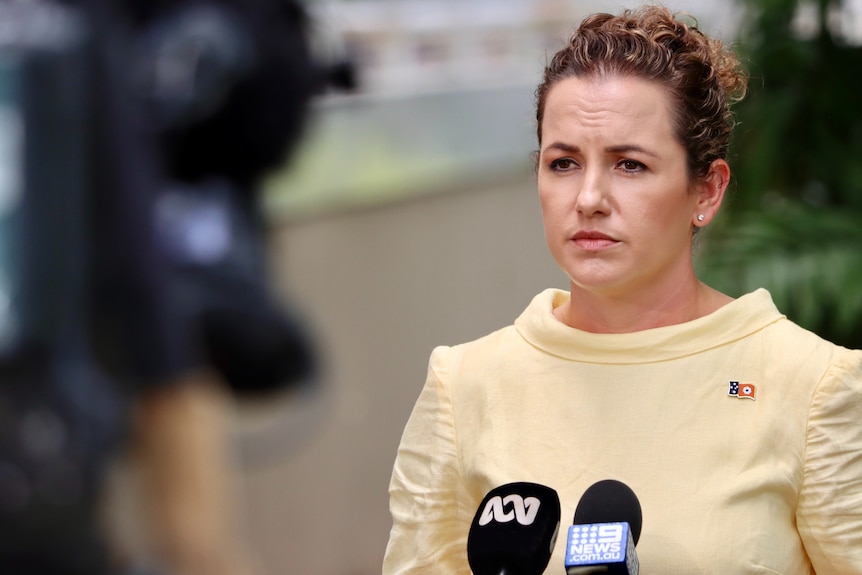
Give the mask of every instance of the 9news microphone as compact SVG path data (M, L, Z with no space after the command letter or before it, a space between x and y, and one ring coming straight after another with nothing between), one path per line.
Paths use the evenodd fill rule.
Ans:
M584 575L596 573L605 573L609 575L637 575L640 566L634 549L640 535L642 524L642 513L638 498L628 486L616 480L602 480L590 486L583 495L575 512L573 524L569 529L566 550L565 566L567 575Z
M526 482L516 482L500 486L490 491L481 502L470 528L467 545L468 562L474 575L541 575L549 562L559 529L561 515L560 500L555 490L539 484Z

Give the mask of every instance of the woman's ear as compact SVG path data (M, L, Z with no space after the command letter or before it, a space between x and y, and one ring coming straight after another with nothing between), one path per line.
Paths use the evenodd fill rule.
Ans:
M710 223L717 213L723 200L725 192L730 182L730 166L724 159L716 159L712 163L706 176L696 184L695 195L696 199L695 208L692 218L695 226L702 227Z

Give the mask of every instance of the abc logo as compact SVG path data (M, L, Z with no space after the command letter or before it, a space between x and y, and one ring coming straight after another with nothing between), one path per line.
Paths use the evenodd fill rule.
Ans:
M479 526L484 526L493 521L500 523L506 523L516 520L520 525L528 526L533 523L538 513L541 501L535 497L522 498L519 494L512 494L504 497L495 496L488 500L479 519Z

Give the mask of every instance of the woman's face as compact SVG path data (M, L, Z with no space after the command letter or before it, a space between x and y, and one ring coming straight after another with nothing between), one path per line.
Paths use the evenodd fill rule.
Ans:
M612 76L587 78L572 77L558 82L548 93L542 128L543 140L539 151L538 186L546 237L552 255L571 280L572 288L612 297L626 297L658 293L692 277L691 260L692 226L698 215L698 196L688 177L686 151L675 138L668 95L661 85L637 78Z

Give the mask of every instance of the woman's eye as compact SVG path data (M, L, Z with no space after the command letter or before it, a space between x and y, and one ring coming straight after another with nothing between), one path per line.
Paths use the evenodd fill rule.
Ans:
M566 171L576 167L576 163L572 160L567 158L561 158L551 162L551 169L555 171Z
M644 170L645 166L640 162L633 160L623 160L618 164L625 172L638 172Z

